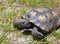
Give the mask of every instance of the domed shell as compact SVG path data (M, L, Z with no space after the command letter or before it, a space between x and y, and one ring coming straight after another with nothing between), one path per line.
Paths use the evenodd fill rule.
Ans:
M43 30L48 32L49 30L50 32L51 28L54 28L52 27L56 25L57 17L57 13L51 9L46 7L41 7L39 8L33 8L28 11L25 15L24 18L28 19L28 20ZM54 25L54 23L55 23L55 24Z

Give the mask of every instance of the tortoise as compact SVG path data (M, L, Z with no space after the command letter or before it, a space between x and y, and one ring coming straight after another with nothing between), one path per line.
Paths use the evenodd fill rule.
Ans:
M28 12L25 12L27 13L23 16L22 16L19 18L14 19L13 24L14 27L17 28L22 29L24 34L26 34L30 33L34 36L32 37L41 38L39 39L44 38L44 35L50 32L53 28L57 28L60 27L60 17L59 17L57 12L52 9L48 7L40 7L38 8L33 8L28 10Z

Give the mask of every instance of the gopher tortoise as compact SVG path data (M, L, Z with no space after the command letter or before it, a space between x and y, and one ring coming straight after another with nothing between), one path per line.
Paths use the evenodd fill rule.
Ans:
M57 28L60 27L60 16L59 18L58 13L50 8L46 7L41 7L39 8L33 8L29 10L28 11L24 16L22 16L19 18L14 19L13 24L14 27L17 28L22 29L24 34L26 34L30 33L34 36L32 37L40 38L44 38L44 35L50 32L53 28Z

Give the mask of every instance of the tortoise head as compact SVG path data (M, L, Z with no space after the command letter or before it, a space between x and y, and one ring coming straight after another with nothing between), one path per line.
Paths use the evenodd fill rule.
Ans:
M30 23L29 20L26 19L22 17L20 18L16 18L13 22L13 26L16 28L29 28L30 27Z

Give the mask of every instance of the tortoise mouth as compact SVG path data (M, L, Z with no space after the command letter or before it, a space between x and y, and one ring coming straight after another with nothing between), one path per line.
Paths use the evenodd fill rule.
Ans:
M19 27L22 28L28 28L32 25L29 23L25 24L20 24Z

